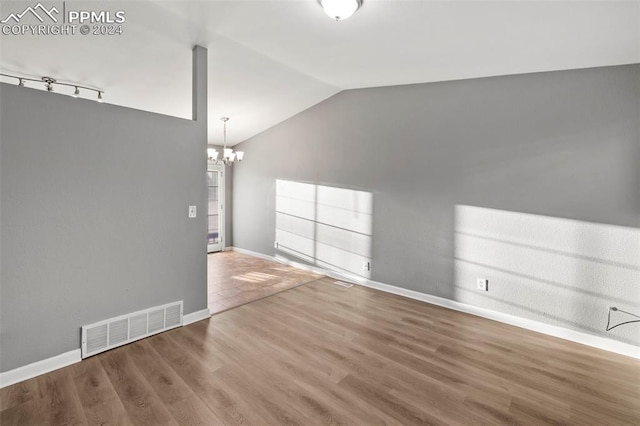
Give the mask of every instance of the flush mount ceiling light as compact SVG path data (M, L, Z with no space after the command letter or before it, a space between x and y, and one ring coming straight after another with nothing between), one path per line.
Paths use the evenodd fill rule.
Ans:
M25 82L39 82L44 83L45 87L48 92L54 92L54 85L71 87L75 88L74 92L70 95L77 99L80 94L80 89L96 92L97 94L97 101L102 103L102 96L104 92L103 90L84 86L73 83L61 82L51 77L41 77L40 79L15 75L0 73L1 76L17 79L18 81L18 86L25 87Z
M362 0L318 0L318 2L324 10L327 15L334 20L339 21L346 19L353 15L362 5Z
M242 151L238 151L234 152L232 148L227 148L226 136L227 132L227 123L230 119L227 117L223 117L219 120L223 121L223 142L224 140L223 156L220 161L226 165L232 165L236 162L240 162L243 160L244 152ZM213 148L208 148L207 150L209 161L218 164L218 157L219 153Z

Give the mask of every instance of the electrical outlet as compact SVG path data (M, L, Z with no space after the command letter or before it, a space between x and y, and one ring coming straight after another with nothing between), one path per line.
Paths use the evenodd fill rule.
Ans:
M371 263L367 261L365 261L362 263L362 267L364 271L370 271L371 269Z
M188 211L188 218L196 218L197 214L197 207L195 206L189 206Z
M484 291L488 291L488 281L487 279L479 278L477 280L477 290Z

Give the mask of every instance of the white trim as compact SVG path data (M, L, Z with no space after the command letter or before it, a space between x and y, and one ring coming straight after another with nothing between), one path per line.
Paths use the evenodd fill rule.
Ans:
M640 347L611 339L544 323L492 310L447 299L378 282L353 275L339 273L314 266L310 266L287 259L281 256L270 256L244 249L233 247L235 251L267 260L271 260L298 268L323 274L336 279L350 281L371 288L455 310L519 327L593 347L638 359L640 359Z
M207 172L213 171L220 172L220 178L218 185L219 190L218 192L219 200L218 204L219 224L219 242L215 244L207 245L207 254L226 250L226 237L225 233L226 227L226 201L226 185L225 181L226 177L227 169L223 164L217 164L208 162L207 168ZM206 213L208 222L208 208ZM219 247L218 251L213 247ZM208 198L207 200L207 208L208 206Z
M181 325L185 326L193 323L199 321L209 318L211 315L209 310L208 308L188 314L187 314L183 316L183 324Z
M352 274L344 272L339 272L327 269L321 267L308 265L294 261L292 261L280 255L276 255L274 258L276 262L291 266L296 268L310 271L316 273L324 275L339 280L348 282L352 282L365 285L365 282L368 281L366 278Z
M271 260L298 268L308 270L326 275L336 279L352 281L367 287L459 311L486 318L593 347L635 358L640 360L640 347L606 338L547 324L486 309L406 289L353 276L349 276L292 261L280 256L270 256L248 250L229 246L226 250L231 250L266 260ZM70 365L81 361L81 349L79 348L68 352L4 372L0 372L0 388L8 386ZM183 316L183 326L211 317L208 309L203 309Z
M364 286L413 299L455 310L519 327L593 347L635 358L640 360L640 347L611 339L544 323L491 310L423 293L369 280L359 283Z
M82 353L80 348L78 348L61 354L4 372L0 372L0 388L2 388L30 379L76 363L82 360ZM205 309L182 316L182 326L184 326L211 317L209 309Z
M81 361L81 349L75 349L70 351L8 371L0 373L0 388L2 388L56 370Z
M229 247L229 250L248 255L265 260L275 261L278 262L278 261L275 257L256 252L236 247Z

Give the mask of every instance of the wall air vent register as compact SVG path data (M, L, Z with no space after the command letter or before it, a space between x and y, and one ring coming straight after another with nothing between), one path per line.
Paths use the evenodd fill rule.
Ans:
M90 324L82 327L82 359L88 357L170 329L182 326L183 322L183 301L179 301L120 316Z

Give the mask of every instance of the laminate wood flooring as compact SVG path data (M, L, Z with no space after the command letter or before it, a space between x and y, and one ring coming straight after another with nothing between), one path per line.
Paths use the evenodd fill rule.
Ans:
M322 275L240 253L231 251L208 254L208 308L212 314L224 311L277 293L320 278Z
M0 390L0 425L138 424L143 425L185 424L224 425L420 425L425 424L478 425L501 424L556 425L640 425L640 361L470 315L361 287L344 288L335 284L331 278L323 278L216 315L207 320L166 332L98 355L71 366Z

